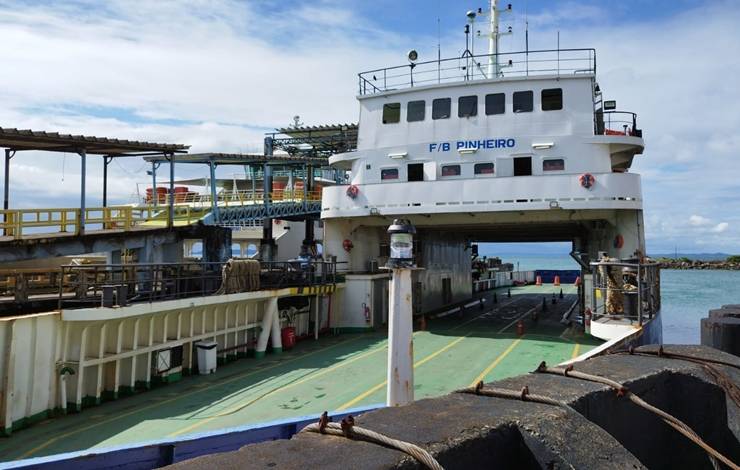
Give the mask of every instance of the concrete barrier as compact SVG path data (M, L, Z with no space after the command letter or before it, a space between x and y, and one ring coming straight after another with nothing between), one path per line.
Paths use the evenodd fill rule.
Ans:
M464 394L452 394L437 398L420 400L408 406L371 411L356 418L356 425L421 446L430 451L445 469L482 468L712 468L705 452L653 415L603 385L562 376L534 373L495 382L495 387L513 390L528 386L530 393L548 396L569 403L571 409L537 403ZM740 410L699 364L663 357L619 354L599 357L575 364L576 370L596 374L622 382L634 393L686 423L707 443L736 462L740 461ZM291 439L248 445L236 451L201 457L180 463L170 468L206 469L219 468L261 469L268 468L293 469L318 468L327 469L422 468L420 464L405 454L375 444L315 433L299 433ZM740 359L710 348L698 346L666 346L664 350L699 357L720 359L740 366ZM717 365L735 384L740 383L740 369ZM654 345L637 351L657 350Z
M713 347L735 355L740 356L740 305L725 305L720 309L714 309L709 311L708 318L701 319L700 327L701 344L707 346Z

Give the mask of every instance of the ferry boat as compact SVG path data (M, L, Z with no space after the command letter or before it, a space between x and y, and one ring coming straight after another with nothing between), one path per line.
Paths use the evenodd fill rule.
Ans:
M596 77L596 51L588 48L499 52L499 17L509 11L493 0L488 11L468 12L467 36L483 17L491 29L488 54L467 49L461 57L424 61L412 50L404 64L358 74L359 121L355 149L330 156L328 164L345 177L340 184L324 185L321 199L322 261L302 260L285 263L304 280L327 268L332 276L298 287L273 284L258 292L227 293L217 290L221 267L186 271L187 282L202 274L201 289L187 297L155 297L113 309L88 305L0 323L0 346L13 353L0 361L6 381L15 380L14 390L3 389L6 439L0 439L0 461L22 459L13 465L64 468L85 462L86 468L126 465L148 468L266 440L287 437L326 409L336 417L380 406L385 399L389 272L382 270L390 254L388 227L398 218L415 226L413 296L415 398L438 396L469 385L532 371L542 360L562 364L633 345L661 342L660 291L658 266L646 257L640 175L629 171L645 146L635 113L617 111L615 101L606 100ZM581 270L571 280L562 272L514 272L477 264L475 279L471 262L477 242L572 242L571 255ZM181 380L182 375L199 369L198 343L206 341L219 355L217 372ZM292 324L291 316L300 315L300 331L310 338L283 352L280 334ZM132 267L110 266L95 273L100 289L115 283ZM30 335L34 367L16 367L18 354L28 346L15 341L20 331ZM266 172L261 182L232 182L234 195L274 186ZM259 245L263 271L272 272L272 252ZM182 191L180 207L198 206L202 200ZM134 272L150 270L165 287L166 266L155 272L143 265ZM64 412L70 414L23 429L23 425ZM275 220L263 223L263 234L274 230ZM245 237L245 243L257 243L256 233ZM268 136L265 155L272 155L272 142Z

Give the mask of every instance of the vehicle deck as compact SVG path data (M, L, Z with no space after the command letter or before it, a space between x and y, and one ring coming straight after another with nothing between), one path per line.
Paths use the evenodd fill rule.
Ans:
M156 439L176 438L205 431L339 410L384 402L387 352L385 331L331 336L301 341L292 350L260 359L242 359L222 366L212 375L187 377L180 381L142 393L86 409L81 413L47 420L0 439L0 461L43 456L65 452L125 445ZM415 382L415 399L438 396L483 380L490 381L531 371L543 360L553 364L572 358L601 343L597 339L572 332L559 323L561 316L576 300L575 287L563 286L565 298L552 305L552 294L560 292L560 287L546 285L511 288L511 298L507 297L505 288L497 291L498 303L492 303L493 292L483 293L485 309L475 305L428 322L427 331L414 332ZM517 336L516 323L525 314L525 336ZM534 321L528 315L541 308L544 297L548 309Z

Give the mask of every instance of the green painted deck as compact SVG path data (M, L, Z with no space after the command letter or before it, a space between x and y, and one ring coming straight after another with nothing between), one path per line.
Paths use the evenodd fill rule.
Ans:
M319 341L303 340L292 350L258 359L242 359L219 367L216 373L208 376L194 376L142 393L86 409L81 413L45 421L0 439L0 461L35 457L65 452L130 444L156 439L174 438L194 433L306 415L384 402L387 342L383 332L322 337ZM487 294L486 310L473 305L461 315L455 313L429 322L427 330L414 333L415 376L415 398L438 396L481 380L490 381L531 371L542 361L557 363L593 348L599 341L589 337L579 336L571 337L557 321L565 310L575 301L574 288L563 286L567 297L556 305L550 304L551 294L561 289L547 285L512 288L512 298L507 298L505 289L497 291L498 304L491 303L492 292ZM548 311L535 322L527 318L525 336L516 336L516 317L542 304L543 295L547 299Z

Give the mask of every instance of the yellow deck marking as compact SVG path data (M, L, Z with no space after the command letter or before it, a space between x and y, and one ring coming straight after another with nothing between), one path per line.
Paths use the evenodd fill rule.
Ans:
M351 407L380 389L387 384L387 379L359 395L353 399L341 405L337 410L343 410ZM413 367L415 369L434 358L440 354L454 346L471 334L469 333L457 339L422 359L414 363Z
M574 346L572 353L571 358L576 358L579 354L580 348L580 344L578 343L577 342Z
M518 339L511 343L507 349L500 355L482 372L473 380L470 386L475 386L479 382L485 378L495 367L497 367L502 360L522 341L523 337Z
M226 381L214 383L206 387L199 388L190 392L185 393L169 399L155 402L149 405L140 407L128 412L117 415L105 420L97 422L88 426L74 429L49 439L43 443L24 453L15 459L16 460L27 458L54 443L67 437L128 416L178 400L214 387L224 385L246 377L284 365L319 353L346 343L358 340L367 336L364 335L348 339L303 355L274 364L241 374L237 375Z
M184 428L169 434L168 437L173 437L187 433L215 419L232 414L260 400L269 396L322 376L370 355L378 352L387 349L387 345L376 348L341 362L333 366L308 375L294 382L289 383L269 391L250 400L245 403L239 403L225 411L216 414L202 419Z

